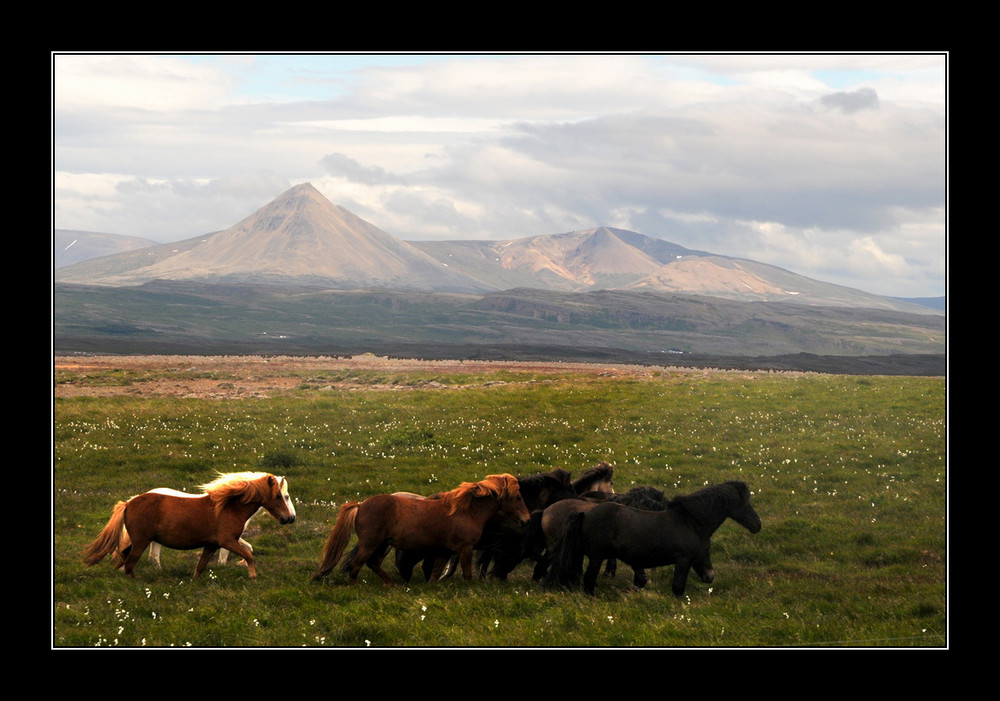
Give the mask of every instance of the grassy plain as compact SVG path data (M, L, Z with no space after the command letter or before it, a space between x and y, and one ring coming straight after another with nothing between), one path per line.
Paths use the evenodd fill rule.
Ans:
M73 397L56 391L53 407L52 645L56 648L129 647L942 647L948 646L946 394L944 378L875 377L640 368L630 372L498 366L405 369L347 368L330 359L265 391L237 394L246 377L192 367L136 368L123 359L117 367L56 369L56 386L74 386ZM431 493L502 471L522 476L561 467L578 473L603 459L616 465L616 490L647 484L677 495L732 478L747 481L764 528L756 536L727 521L712 540L717 579L710 586L691 579L683 599L670 594L670 567L654 571L645 591L630 590L628 570L599 581L596 594L543 590L523 563L506 582L450 580L385 588L369 570L353 588L338 569L325 583L309 582L340 502L400 490ZM259 578L251 583L243 566L214 564L201 579L191 579L197 553L164 550L162 572L143 559L131 581L106 561L88 569L78 555L105 523L115 501L160 485L192 491L216 473L259 468L287 476L298 513L297 523L283 527L264 513L252 519L247 537L255 548ZM219 388L219 395L175 396L146 389L195 375Z

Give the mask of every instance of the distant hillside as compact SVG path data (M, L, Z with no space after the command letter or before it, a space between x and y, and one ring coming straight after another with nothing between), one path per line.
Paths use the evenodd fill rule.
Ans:
M946 297L943 296L939 297L904 298L893 298L903 302L923 306L943 312L947 310Z
M130 288L57 284L55 288L55 352L254 354L404 354L413 357L467 357L605 360L683 365L708 357L720 367L738 358L806 354L852 358L884 356L909 369L916 361L943 373L945 324L943 316L782 303L746 303L649 291L610 290L576 293L524 289L480 294L250 286L170 282L157 282ZM894 362L881 362L883 371Z
M138 237L83 231L58 229L54 231L53 246L53 264L55 268L60 268L94 258L126 252L157 245L155 241Z

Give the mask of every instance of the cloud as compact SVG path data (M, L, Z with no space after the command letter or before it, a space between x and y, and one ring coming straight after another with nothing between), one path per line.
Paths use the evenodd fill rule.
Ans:
M187 238L230 226L296 183L310 181L330 199L400 238L505 238L558 232L607 224L673 240L682 245L781 264L808 276L848 281L865 290L925 297L943 290L946 192L945 58L933 55L593 55L345 56L331 55L256 56L65 55L53 58L56 226L144 236L161 240ZM937 245L907 246L915 233ZM884 275L873 274L869 264L880 261Z

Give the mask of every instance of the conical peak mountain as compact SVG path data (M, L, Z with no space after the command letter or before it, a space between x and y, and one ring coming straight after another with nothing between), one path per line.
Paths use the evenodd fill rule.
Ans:
M191 264L198 268L209 267L221 273L258 272L284 276L357 277L398 277L414 262L429 263L422 254L346 210L331 203L309 183L292 188L229 229L214 235L201 246L189 251L174 261L175 265Z
M476 289L477 284L411 245L394 237L326 199L313 185L307 183L295 186L228 229L206 236L171 245L171 253L150 256L151 262L124 272L120 270L91 282L99 284L132 285L159 279L221 282L318 284L341 289L372 287L397 287L401 289Z

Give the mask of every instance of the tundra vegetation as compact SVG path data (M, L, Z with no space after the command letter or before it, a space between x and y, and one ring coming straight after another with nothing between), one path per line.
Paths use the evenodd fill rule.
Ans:
M73 383L79 391L53 400L52 647L774 647L946 647L948 643L947 555L948 529L946 379L650 368L630 374L573 371L539 373L512 365L468 371L312 369L286 389L241 398L175 397L141 391L147 383L176 378L130 367L101 370L57 370L55 383ZM449 579L386 587L366 568L353 588L338 568L323 582L310 582L340 504L383 492L406 491L428 494L497 473L529 475L559 467L578 473L604 459L615 465L617 492L645 484L676 495L734 478L748 483L764 528L755 536L729 521L713 537L714 583L690 580L683 598L671 595L669 567L653 570L645 590L633 590L630 569L620 565L616 578L602 579L593 597L576 590L548 590L531 579L531 563L522 563L506 581ZM234 556L192 579L198 551L163 550L161 571L144 556L132 580L106 562L86 568L79 554L103 527L116 501L161 486L194 492L218 472L264 470L287 476L298 519L285 527L263 514L251 520L245 537L253 545L259 577L252 582ZM222 387L239 380L215 373L207 379ZM130 392L106 394L97 389L128 385Z

